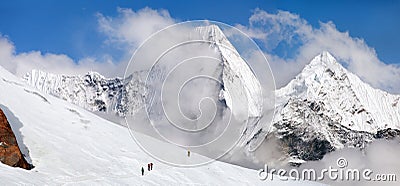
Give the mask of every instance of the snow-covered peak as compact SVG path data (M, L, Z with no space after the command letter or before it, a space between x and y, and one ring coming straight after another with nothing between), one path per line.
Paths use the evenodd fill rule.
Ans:
M282 149L290 158L309 161L322 159L325 154L332 151L346 147L363 148L372 141L378 138L384 138L389 139L400 134L400 129L400 95L392 95L386 92L371 87L345 68L328 52L323 52L313 58L309 64L286 86L276 91L276 113L274 117L273 126L269 131L278 138L283 146ZM314 149L317 143L318 149Z
M212 25L198 27L197 26L195 30L199 32L202 37L202 39L207 40L213 42L218 45L223 46L227 48L233 49L235 49L231 51L234 52L238 54L236 50L232 44L229 41L221 29L216 25L212 24Z
M319 83L320 83L320 80L332 77L333 74L341 74L339 75L347 74L347 70L338 62L336 60L329 52L325 51L324 51L312 59L310 63L306 66L298 76L296 79L305 79L307 84L308 83L312 84ZM327 76L326 78L322 76ZM318 82L313 82L316 81Z
M400 129L400 108L395 103L399 96L390 94L373 88L369 85L365 83L355 75L347 70L328 52L322 52L313 59L303 70L299 75L286 86L277 91L278 102L285 105L291 99L299 99L316 102L326 109L324 114L332 119L353 130L370 132L374 133L379 130L387 128Z
M312 90L307 88L311 87L317 88L324 84L329 84L330 81L336 81L334 76L347 76L348 71L327 51L323 51L312 59L310 63L305 66L301 73L296 76L288 85L276 91L278 96L285 94L287 95L290 94L311 94L314 93L309 91Z
M318 65L326 65L324 66L333 65L340 65L333 56L329 52L325 51L323 51L318 55L314 57L311 61L309 65L315 66Z

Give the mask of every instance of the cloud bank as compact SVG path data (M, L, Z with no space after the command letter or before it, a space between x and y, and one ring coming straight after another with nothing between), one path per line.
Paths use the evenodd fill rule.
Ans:
M319 53L324 50L328 51L334 55L347 69L356 74L373 87L383 89L390 92L396 93L400 93L400 70L399 66L384 64L378 57L374 49L366 44L363 39L350 36L349 32L342 32L338 30L333 22L324 23L320 22L319 28L314 27L298 15L285 11L279 11L275 14L264 11L257 8L249 19L249 25L236 25L237 28L241 29L254 39L261 44L264 49L265 54L269 60L271 67L275 76L277 87L282 87L295 77L310 60ZM283 48L292 53L287 55L285 53L278 55L276 51Z

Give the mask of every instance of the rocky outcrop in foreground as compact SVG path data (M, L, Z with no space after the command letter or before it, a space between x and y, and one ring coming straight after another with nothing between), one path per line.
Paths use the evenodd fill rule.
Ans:
M17 142L16 138L6 117L2 110L0 108L0 162L7 165L14 167L18 167L23 168L29 170L33 168L33 165L29 164L24 157L17 143Z

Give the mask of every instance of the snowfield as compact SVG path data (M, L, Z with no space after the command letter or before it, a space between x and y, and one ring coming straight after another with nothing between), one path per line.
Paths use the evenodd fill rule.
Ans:
M32 89L27 86L16 77L4 69L0 67L0 107L5 110L18 140L19 145L28 147L29 153L25 152L26 157L36 167L29 171L0 164L0 185L21 184L33 184L38 185L49 184L53 185L66 184L96 184L119 185L123 184L138 185L267 185L285 185L298 184L300 182L260 181L258 177L258 171L245 168L217 161L203 166L191 168L180 168L167 165L156 161L138 147L131 137L128 129L103 119L92 113L72 104ZM182 151L182 158L188 158L185 150L159 141L150 137L146 138L160 148L165 148L165 151ZM145 171L145 175L141 176L140 171L141 167L147 169L146 164L153 161L154 167L151 172ZM190 158L205 158L193 153ZM22 125L17 128L16 124Z

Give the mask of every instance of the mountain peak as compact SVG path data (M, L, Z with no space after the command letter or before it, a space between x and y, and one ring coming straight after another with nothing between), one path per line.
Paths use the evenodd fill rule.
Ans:
M332 54L331 54L327 51L322 51L321 53L314 57L312 61L311 61L309 65L313 66L318 65L322 65L326 66L331 65L337 65L341 66L333 56Z
M296 159L307 160L321 159L324 153L339 149L346 147L364 148L365 145L378 138L392 138L388 133L395 133L400 130L400 108L397 104L399 99L398 96L389 94L380 90L375 89L362 81L355 75L348 71L328 52L325 51L318 55L305 67L301 73L286 86L276 91L277 107L272 130L275 131L279 139L284 139L284 141L296 141L297 146L289 143L288 148L288 154ZM322 155L313 153L309 148L314 146L317 143L322 145ZM299 148L307 147L304 150ZM291 150L293 146L297 147Z
M320 55L322 57L320 58L331 59L335 59L332 54L327 51L322 51Z
M305 67L300 75L304 77L308 76L319 77L325 76L328 71L330 75L335 74L339 75L340 74L347 74L347 70L328 52L327 51L323 51L312 59L310 63Z
M328 52L325 51L315 57L303 70L299 75L286 86L277 91L277 95L285 98L294 97L303 100L323 102L322 107L332 111L328 114L330 118L338 117L338 123L353 130L360 131L365 131L373 133L388 126L393 129L400 129L397 120L400 120L400 116L396 114L397 108L395 103L397 98L395 95L391 95L383 91L374 89L370 86L362 81L355 75L348 71ZM334 112L336 115L329 115Z
M195 30L199 33L201 38L215 43L225 45L231 48L234 48L228 40L219 26L212 24L213 25L202 26L196 27Z

